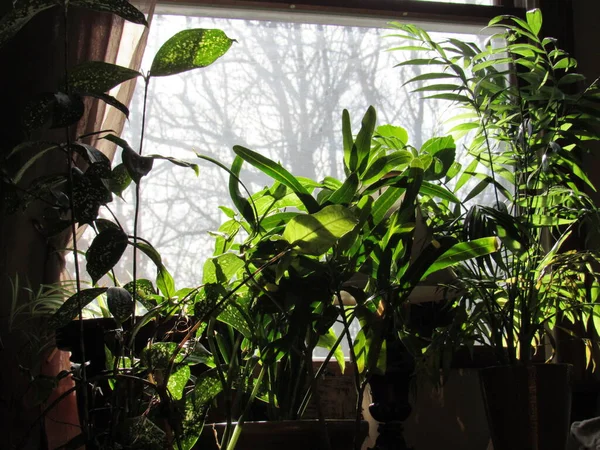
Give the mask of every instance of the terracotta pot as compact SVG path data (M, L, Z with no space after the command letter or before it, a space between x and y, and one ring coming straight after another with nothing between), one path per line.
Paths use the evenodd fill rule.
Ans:
M572 366L565 364L533 364L531 365L507 366L486 368L480 371L480 378L486 412L494 450L565 450L570 430L571 391L570 384Z
M327 447L324 436L323 424L316 420L298 420L294 421L248 422L243 425L242 432L236 446L236 450L335 450L349 450L353 449L355 430L355 420L326 420L325 423L332 447ZM193 448L199 450L217 450L215 435L221 438L226 424L206 424L200 438ZM357 441L361 445L368 433L368 425L367 421L361 421L360 431Z

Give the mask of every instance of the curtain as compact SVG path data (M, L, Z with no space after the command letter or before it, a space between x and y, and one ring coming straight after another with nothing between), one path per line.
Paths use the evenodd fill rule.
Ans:
M46 404L40 404L40 386L31 384L31 376L37 372L50 377L69 369L69 354L52 348L40 354L40 336L35 336L38 326L35 317L26 313L19 316L19 323L15 324L15 310L22 307L27 312L27 302L31 300L22 287L27 286L34 293L45 285L58 282L64 267L64 251L70 240L69 232L47 240L36 229L36 216L41 213L42 206L24 212L8 213L5 193L0 191L0 366L0 432L3 437L2 447L31 449L56 448L80 433L75 395L68 395L45 416L40 415L43 409L72 387L72 379L63 379ZM147 28L127 23L115 15L70 7L67 23L59 7L38 14L7 44L0 49L0 59L3 69L0 73L1 102L0 115L0 160L27 137L21 132L20 113L32 94L55 91L64 75L65 59L69 67L83 61L100 60L139 69L147 34ZM125 120L99 100L85 99L85 115L72 132L72 137L106 128L121 132ZM48 154L32 167L23 183L41 176L65 172L64 156ZM134 82L127 82L116 95L127 106L133 92ZM43 133L30 138L64 142L64 130ZM144 0L140 8L151 18L156 0ZM8 161L17 167L32 155L24 153L20 161L13 157ZM94 136L87 143L94 145L100 144ZM112 156L114 149L103 147L108 156ZM65 47L65 27L69 41Z

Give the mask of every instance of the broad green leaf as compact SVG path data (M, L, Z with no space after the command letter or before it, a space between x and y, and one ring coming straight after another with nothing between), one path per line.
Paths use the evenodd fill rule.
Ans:
M455 161L456 153L456 146L454 140L451 136L446 137L436 137L430 139L424 143L421 149L421 153L425 153L431 155L433 158L433 164L429 167L425 173L425 179L431 180L436 179L440 179L446 175Z
M392 206L396 205L402 195L406 190L402 188L388 187L374 202L372 210L372 214L374 226L377 226L391 211Z
M494 237L478 238L468 242L461 242L454 245L438 258L422 276L421 280L425 279L428 275L456 264L463 261L493 253L497 251L500 247L500 242L498 238Z
M254 336L252 329L254 328L251 317L250 317L242 312L244 307L244 305L239 304L239 298L237 304L228 304L222 312L217 316L218 320L229 325L242 334L246 339L252 339Z
M291 189L300 199L309 213L314 213L320 210L320 205L310 194L306 189L295 177L279 164L258 153L241 146L234 146L233 149L235 153L245 161L257 168L267 175Z
M244 261L240 257L233 253L225 253L209 259L204 263L202 284L219 283L223 283L227 284L244 265Z
M128 236L120 229L110 228L101 232L95 237L85 255L87 263L86 268L92 279L92 283L94 284L117 264L122 256L128 244Z
M55 93L44 93L36 96L26 104L22 114L23 125L26 131L29 132L45 129L62 128L74 124L83 116L85 108L82 100L79 94L74 93L69 95L61 92Z
M153 370L164 370L168 368L172 357L177 349L178 345L176 342L155 342L141 350L140 357L140 361L143 366ZM185 356L184 352L179 352L175 358L175 363L178 364L182 362Z
M123 323L133 314L134 304L133 299L130 293L127 289L119 287L110 287L107 291L107 305L109 310L118 323Z
M318 341L317 346L331 351L336 343L338 339L333 329L330 328L326 334L320 335ZM340 368L342 375L345 370L345 358L343 350L341 345L338 345L335 349L334 356Z
M49 327L55 330L66 325L78 316L79 312L79 309L85 307L100 295L107 291L107 288L91 288L83 290L78 294L75 294L65 301L57 311L51 317L48 322Z
M403 143L404 145L408 144L408 132L404 128L387 124L377 127L375 131L376 135L385 138L389 138L396 139Z
M83 94L102 94L106 93L116 86L128 80L142 75L139 72L128 68L101 61L88 61L74 67L69 70L68 81L68 85L71 90Z
M541 10L537 8L526 12L527 25L528 24L530 29L534 35L539 36L542 26L542 14Z
M189 365L182 364L178 366L170 375L167 384L167 388L175 400L179 400L183 397L183 393L186 385L190 378L191 372Z
M228 51L234 41L226 36L222 30L214 29L190 29L179 32L162 45L156 54L152 63L150 71L150 76L167 76L191 70L197 68L205 67L211 64Z
M132 5L126 0L69 0L69 4L82 7L96 11L113 13L133 23L148 26L146 19L143 13Z
M111 192L120 197L130 184L132 180L124 164L120 164L113 168L111 175L108 181L108 186Z
M136 292L134 296L133 289L134 291L133 281L128 283L123 286L134 298L138 302L145 306L147 309L151 309L155 305L157 294L156 296L156 291L151 281L146 279L137 279L135 284L135 288Z
M290 221L283 232L283 238L302 253L313 255L320 255L326 252L330 248L343 236L354 228L358 221L354 215L349 209L339 205L331 205L314 214L299 214Z

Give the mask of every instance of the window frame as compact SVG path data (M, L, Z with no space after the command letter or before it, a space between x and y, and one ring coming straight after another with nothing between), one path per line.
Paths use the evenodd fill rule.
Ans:
M417 22L449 23L486 26L490 19L497 16L506 14L524 17L525 9L515 5L520 0L494 0L495 5L474 5L413 0L334 0L271 0L267 1L251 0L159 0L157 5L167 7L208 7L218 9L232 9L261 10L294 14L309 13L326 15L349 16L385 19L390 20L408 20Z

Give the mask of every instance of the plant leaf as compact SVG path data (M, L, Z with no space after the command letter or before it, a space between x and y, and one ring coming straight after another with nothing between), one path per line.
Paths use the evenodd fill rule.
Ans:
M358 220L350 210L340 205L331 205L314 214L299 214L290 220L283 233L283 238L301 252L307 254L316 255L320 255L324 253L336 243L340 238L353 229L358 222Z
M167 388L175 400L180 400L183 396L184 389L187 383L190 378L191 372L189 365L183 364L176 368L170 375L167 384Z
M77 92L83 94L93 94L97 95L106 93L116 86L131 79L141 76L140 72L121 66L101 61L88 61L74 67L69 70L68 81L68 85L73 92Z
M108 12L113 13L133 23L149 26L143 13L133 6L126 0L70 0L70 4L101 12Z
M76 318L79 313L79 308L85 307L100 295L107 291L107 288L91 288L80 291L80 294L75 294L65 301L49 320L48 325L55 330L64 326Z
M99 233L95 238L86 253L87 272L91 275L93 285L103 276L117 264L127 247L128 241L127 235L121 230L117 228L109 228Z
M310 194L302 184L295 177L279 164L258 153L241 146L234 146L233 149L236 154L244 160L275 180L290 188L300 199L310 214L319 211L320 207L318 203Z
M336 343L338 339L333 329L330 328L326 334L320 335L318 341L317 346L331 351ZM334 352L334 356L340 368L341 373L343 374L345 370L345 359L343 350L341 345L338 345Z
M13 2L12 8L0 19L0 48L11 38L31 19L40 12L58 5L60 4L57 0L22 0L17 2Z
M208 66L226 53L229 49L234 41L226 36L223 31L215 29L192 29L181 31L172 37L159 49L154 58L150 71L150 76L166 76Z

